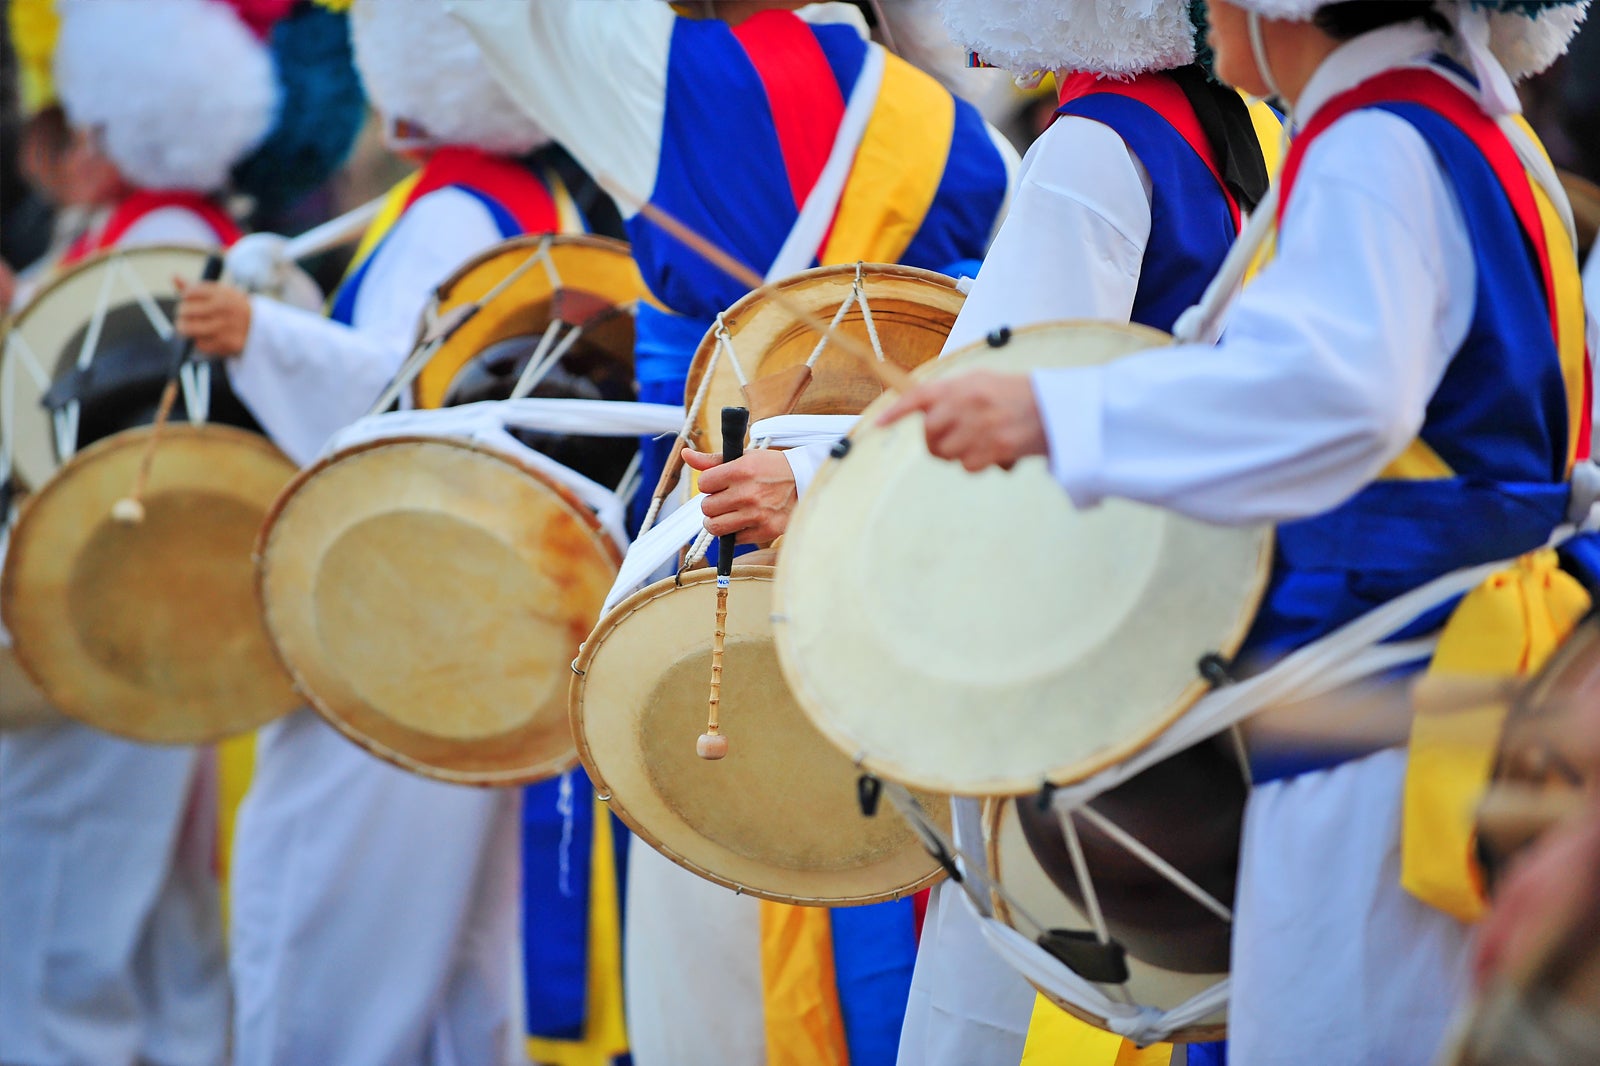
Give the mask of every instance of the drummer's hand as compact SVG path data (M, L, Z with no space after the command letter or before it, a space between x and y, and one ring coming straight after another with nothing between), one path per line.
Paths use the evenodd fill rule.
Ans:
M687 465L700 473L698 487L705 495L703 510L707 532L719 536L738 533L737 542L743 544L766 544L782 535L798 498L794 477L788 461L781 452L768 449L755 449L726 465L718 455L685 448L682 454Z
M1048 453L1048 440L1028 376L978 370L955 378L920 384L899 398L878 420L878 425L888 425L915 411L924 411L928 451L936 457L958 462L973 473L994 465L1009 470L1020 458Z
M197 353L215 359L236 357L244 350L251 326L251 303L248 295L234 286L216 282L186 282L182 279L174 279L181 298L176 325L179 335L193 339Z

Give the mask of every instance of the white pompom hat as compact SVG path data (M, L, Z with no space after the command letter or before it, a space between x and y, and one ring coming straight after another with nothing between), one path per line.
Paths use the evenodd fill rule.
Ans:
M1565 52L1587 12L1590 0L1436 0L1436 8L1455 22L1468 13L1481 12L1487 15L1489 48L1506 72L1515 80L1542 72ZM1308 20L1330 0L1232 0L1240 6L1267 18L1285 20Z
M1184 66L1196 59L1196 28L1190 0L943 0L945 23L955 41L990 64L1022 74L1038 71L1075 70L1114 75L1129 75Z
M520 155L550 143L550 136L520 110L490 73L487 61L466 28L446 14L444 0L355 0L350 10L355 60L369 98L390 123L404 122L421 128L431 143L472 146L497 154Z
M146 189L212 192L227 185L230 168L259 144L275 122L279 93L269 52L229 5L219 0L58 0L60 27L54 58L55 89L72 125L98 131L104 152L128 181Z

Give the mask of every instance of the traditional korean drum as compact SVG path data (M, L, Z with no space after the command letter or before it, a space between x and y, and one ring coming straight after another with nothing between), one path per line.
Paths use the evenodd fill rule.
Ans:
M1176 1020L1161 1035L1179 1040L1211 1040L1223 1032L1232 898L1247 777L1237 750L1205 740L1069 811L1050 801L1049 791L1111 769L1150 745L1212 686L1203 665L1228 662L1242 643L1269 575L1270 531L1209 526L1160 509L1114 500L1089 511L1075 510L1041 458L975 474L928 455L920 416L877 426L870 406L834 460L823 466L790 523L776 577L773 619L779 661L796 699L819 730L858 766L906 786L967 796L1018 797L991 803L983 835L996 892L982 903L1020 946L1006 958L1062 1007L1103 1027L1151 1012ZM1143 327L1081 322L1008 330L919 370L918 378L1097 365L1171 340Z
M640 433L672 432L682 416L675 407L641 421L609 417L647 405L632 404L633 308L647 293L625 244L594 237L526 237L499 244L471 261L440 287L425 315L416 352L389 393L407 393L416 407L466 406L385 415L359 422L335 440L323 458L300 475L276 503L259 540L259 588L267 627L285 665L317 711L344 734L381 758L429 778L467 784L516 785L555 775L576 761L565 709L570 662L597 618L622 556L622 495ZM537 399L481 403L530 392Z
M52 704L79 721L131 739L155 743L200 743L247 731L292 709L298 702L273 653L255 606L251 552L254 533L271 502L293 474L293 465L261 434L218 368L187 366L176 412L153 455L140 524L113 520L112 509L132 488L172 356L173 275L199 278L206 255L197 249L146 248L108 253L81 263L44 288L19 315L6 342L4 366L7 459L14 481L32 490L18 511L0 581L0 613L14 640L16 660Z
M729 593L721 693L729 755L715 762L698 758L695 741L706 725L716 593L715 571L695 569L636 590L609 609L582 648L571 690L572 723L585 768L611 807L636 834L679 865L715 883L765 899L794 904L847 905L897 898L930 883L941 873L904 822L888 811L866 817L858 791L859 773L848 758L828 744L800 711L783 680L772 643L770 551L734 566ZM697 412L699 447L721 447L720 429L710 423L723 404L747 398L758 416L856 413L881 391L869 371L773 298L772 289L905 368L934 359L953 325L964 297L948 278L915 269L874 266L821 268L754 291L731 308L701 346L689 377L685 406ZM665 542L670 555L700 528L697 519ZM666 527L634 550L649 551ZM929 796L929 808L943 810L946 804Z
M1196 665L1208 654L1227 661L1241 645L1269 576L1271 538L1268 529L1210 526L1166 510L1113 499L1087 512L1074 509L1041 457L976 475L927 454L919 415L880 428L866 411L841 459L825 464L790 522L775 589L776 641L789 685L817 726L865 769L918 788L971 796L1019 795L1084 778L1145 747L1209 688ZM919 377L940 378L981 369L1005 372L1103 364L1121 355L1171 342L1165 335L1142 327L1088 322L1026 328L962 350L921 369Z

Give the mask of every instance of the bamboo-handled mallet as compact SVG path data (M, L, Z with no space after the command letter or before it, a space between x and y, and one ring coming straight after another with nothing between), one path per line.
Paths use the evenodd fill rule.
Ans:
M713 636L712 659L707 731L698 738L696 750L701 759L718 760L728 754L728 740L719 730L719 716L728 600L737 534L727 534L719 537L717 571L716 616ZM724 464L742 457L749 421L749 410L742 407L724 407L721 421Z
M114 502L111 514L116 523L135 525L144 522L145 510L142 499L146 489L158 441L164 426L169 420L177 396L182 368L193 357L194 339L185 339L175 348L150 434L146 441L129 495ZM212 254L205 260L200 281L214 282L220 279L223 269L223 261L220 255Z

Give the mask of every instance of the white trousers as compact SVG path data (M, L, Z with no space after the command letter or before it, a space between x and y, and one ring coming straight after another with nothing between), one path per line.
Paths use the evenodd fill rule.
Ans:
M253 783L240 811L233 859L232 970L236 996L234 1066L492 1066L523 1061L519 1003L520 791L467 788L430 781L380 762L304 709L260 732Z
M898 1054L898 1066L1017 1066L1022 1056L1035 998L1034 988L991 950L983 936L978 918L958 885L942 882L933 889L922 929ZM951 802L954 840L970 867L986 873L980 802L957 798Z
M761 1066L766 1061L760 944L759 901L708 882L672 863L636 836L631 838L626 900L624 966L630 1042L635 1066Z
M1451 1016L1468 992L1468 928L1413 898L1399 884L1400 813L1406 758L1403 751L1386 751L1327 770L1255 788L1247 805L1240 876L1236 897L1230 1015L1229 1066L1422 1066L1434 1062Z
M226 1056L228 1000L215 870L215 791L210 750L139 745L69 722L0 734L0 1061L10 1066L220 1066Z

